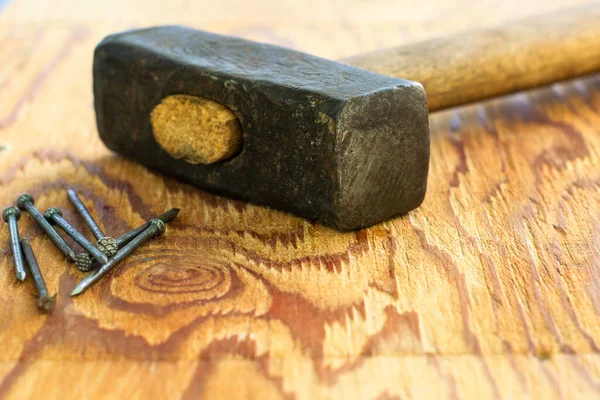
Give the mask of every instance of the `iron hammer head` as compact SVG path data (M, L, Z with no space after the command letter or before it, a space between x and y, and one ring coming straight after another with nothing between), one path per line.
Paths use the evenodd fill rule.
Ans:
M94 89L97 124L101 138L110 149L154 169L212 191L289 212L345 230L351 230L369 226L418 207L424 198L427 180L429 153L428 111L423 87L418 83L385 76L292 50L204 32L177 26L166 26L126 32L107 37L96 47L94 63ZM157 108L166 98L182 95L185 103L196 98L216 103L232 113L237 121L225 123L237 125L242 136L235 151L208 164L173 153L157 137ZM197 129L178 130L167 125L167 133L175 142L185 136L183 149L194 154L194 138L209 135L215 124L210 122ZM174 103L161 106L161 115L181 115L180 105ZM192 111L193 118L207 118L201 112ZM181 122L193 125L194 121Z

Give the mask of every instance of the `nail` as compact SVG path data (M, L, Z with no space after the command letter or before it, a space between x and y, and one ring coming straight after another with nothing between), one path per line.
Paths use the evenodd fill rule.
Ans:
M107 252L102 250L101 246L114 246L114 251L112 255L116 254L118 248L123 246L137 236L147 228L150 222L150 220L141 226L131 231L117 239L114 244L110 243L106 244L102 243L103 239L98 241L97 246L103 253L110 257L111 255L107 254ZM88 272L95 268L93 261L88 253L81 253L76 256L75 264L78 269L83 272ZM167 223L172 220L179 214L179 208L174 208L155 218Z
M44 217L34 205L34 198L29 194L22 194L17 201L17 205L19 209L27 211L46 233L63 254L71 261L75 261L75 253L58 233Z
M26 274L23 257L19 241L19 234L17 221L19 220L21 213L17 207L9 207L4 210L2 215L5 222L8 224L9 228L10 239L13 256L14 269L18 280L22 281L26 278Z
M108 258L101 252L70 224L62 217L62 212L57 207L52 207L47 210L44 215L45 218L59 226L62 230L89 253L99 262L102 264L106 264L108 262Z
M105 236L103 232L91 215L88 210L73 190L69 189L67 191L67 195L69 199L74 206L82 217L96 239L99 240Z
M120 248L126 244L142 232L148 227L152 220L145 223L137 228L131 231L116 239L116 243L118 248ZM164 222L165 223L169 222L175 218L178 214L180 210L179 208L173 208L155 218Z
M23 252L38 292L37 308L44 313L51 313L54 307L55 301L55 296L49 296L49 294L44 280L39 269L39 267L30 242L27 238L20 239L20 241Z
M165 232L166 224L162 220L154 219L149 222L149 226L121 249L117 253L109 262L101 266L101 267L84 278L79 282L77 284L71 293L71 296L76 296L91 286L121 261L128 256L141 245L152 237L161 235Z
M88 253L83 252L76 255L75 260L75 264L77 268L78 269L83 272L87 272L93 269L93 261L91 257Z
M114 238L106 236L78 196L76 192L68 188L67 193L68 198L82 217L94 236L97 240L96 247L108 257L112 257L117 252L118 248L116 244L116 240Z

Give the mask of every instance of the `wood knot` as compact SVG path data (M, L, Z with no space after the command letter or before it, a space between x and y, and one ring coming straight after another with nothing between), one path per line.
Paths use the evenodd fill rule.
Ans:
M218 103L201 97L186 95L171 95L163 99L151 112L151 122L155 139L164 150L176 159L182 159L193 164L210 164L228 159L240 152L243 140L243 135L238 119L230 110Z

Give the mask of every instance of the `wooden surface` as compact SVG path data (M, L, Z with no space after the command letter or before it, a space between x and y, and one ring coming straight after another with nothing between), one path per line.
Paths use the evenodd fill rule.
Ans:
M429 110L436 111L544 85L600 71L600 4L589 3L583 6L568 8L523 19L519 19L494 27L469 31L351 57L343 61L350 64L379 73L420 82L426 90Z
M70 222L84 228L66 199L66 187L77 189L106 232L116 236L170 207L183 209L164 237L151 242L90 291L74 299L67 295L82 274L69 265L27 216L21 219L20 230L32 243L50 290L59 294L53 316L37 314L33 281L15 282L5 223L1 225L0 305L0 398L132 398L348 398L380 399L439 398L598 398L600 387L600 78L599 75L431 116L432 151L429 188L424 205L410 214L362 231L342 234L283 213L226 199L171 180L109 153L96 136L91 93L92 47L108 32L153 23L178 21L196 27L286 45L333 58L502 21L560 7L562 2L477 2L423 1L418 11L407 2L277 2L258 2L245 10L237 4L181 1L141 3L13 0L0 12L0 198L2 206L10 206L21 192L32 192L40 209L59 205Z

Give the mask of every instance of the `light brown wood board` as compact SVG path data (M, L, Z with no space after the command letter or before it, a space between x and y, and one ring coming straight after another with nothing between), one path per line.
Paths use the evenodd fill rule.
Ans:
M51 292L58 293L56 312L47 318L35 309L35 290L31 279L21 284L14 279L6 224L0 224L0 394L0 398L133 398L317 398L474 398L597 398L600 391L600 79L598 75L431 115L432 153L428 194L421 209L363 231L340 233L290 215L220 197L164 177L110 153L97 138L91 96L91 66L93 46L107 33L138 26L178 22L204 29L268 41L335 58L554 9L574 2L481 2L423 1L417 9L412 2L257 2L244 8L232 2L96 2L13 0L0 13L0 203L9 206L21 192L32 192L40 209L58 205L78 228L85 229L66 199L65 188L75 188L106 231L116 236L173 206L183 210L165 236L146 245L90 291L74 299L67 295L82 275L67 263L27 215L19 222L22 235L30 238Z

